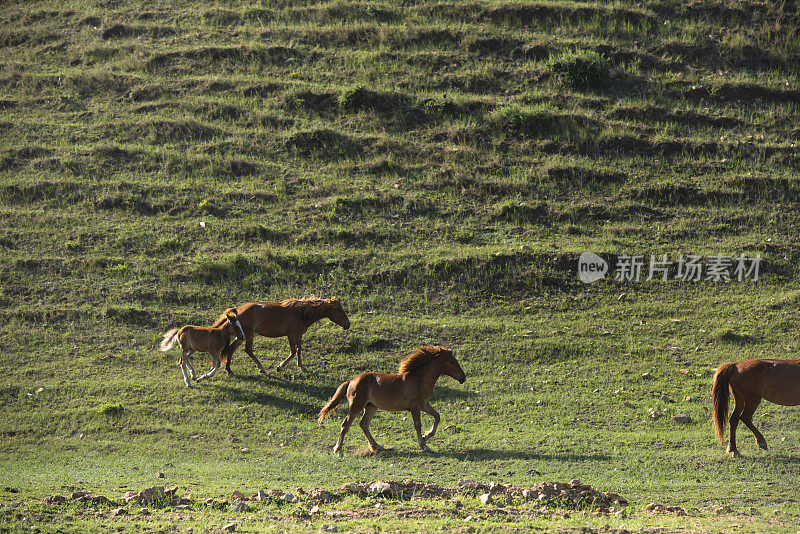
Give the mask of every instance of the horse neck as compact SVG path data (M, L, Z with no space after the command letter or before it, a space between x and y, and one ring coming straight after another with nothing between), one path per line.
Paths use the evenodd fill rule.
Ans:
M439 377L443 374L440 367L437 362L434 361L423 367L411 372L414 373L418 373L420 380L425 388L432 390L436 383Z
M322 319L329 315L329 308L322 306L316 307L311 307L307 310L304 310L304 313L300 313L299 316L302 322L305 323L305 326L309 326Z

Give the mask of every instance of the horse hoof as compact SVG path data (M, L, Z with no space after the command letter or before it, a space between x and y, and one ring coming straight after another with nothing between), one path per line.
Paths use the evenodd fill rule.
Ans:
M259 368L260 373L266 376L267 374L266 370L262 367L263 368Z
M232 371L228 369L226 369L228 375L231 376L235 376L233 371Z
M426 444L422 449L423 452L430 453L434 451L429 447Z
M768 450L768 446L767 446L766 442L759 442L758 445L761 449L766 450Z
M731 457L735 459L741 456L741 454L737 451L728 451L728 453Z
M283 371L283 367L281 365L277 365L279 366L276 366L276 371L280 372Z

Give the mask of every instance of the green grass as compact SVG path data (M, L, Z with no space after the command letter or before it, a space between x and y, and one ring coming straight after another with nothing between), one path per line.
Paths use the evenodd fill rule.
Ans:
M5 4L0 9L0 342L0 487L16 487L20 493L0 492L0 525L15 530L206 529L238 520L240 530L317 530L326 523L344 530L569 529L594 528L728 530L786 531L796 523L797 409L764 404L755 416L772 449L759 451L747 429L738 433L744 458L731 462L708 426L710 373L720 363L756 356L792 358L798 349L798 101L797 7L761 6L748 1L611 3L554 2L394 3L368 2L69 2ZM161 508L135 522L105 517L111 506L44 507L44 496L85 488L118 500L126 491L162 483L203 499L268 488L337 488L346 482L407 478L453 486L461 478L525 485L576 478L629 499L628 517L595 517L592 512L508 505L506 514L485 511L475 500L462 512L446 501L391 502L375 517L375 502L349 498L323 510L347 512L339 517L306 517L304 508L263 505L246 517L196 506L187 514ZM306 376L290 369L262 378L242 351L234 359L235 378L222 373L188 391L183 387L175 353L156 350L162 331L184 324L209 324L231 304L312 294L342 298L354 326L347 333L325 320L304 336ZM404 354L425 342L453 347L469 378L463 386L442 378L433 402L443 418L432 456L418 453L408 415L379 413L372 424L376 439L393 450L364 457L365 440L356 426L347 437L344 461L330 456L343 410L320 429L314 416L342 380L364 371L393 371ZM765 259L759 283L579 283L576 260L586 250L606 254L759 254ZM258 338L255 352L270 369L289 352L287 341ZM694 510L689 519L643 512L650 501ZM671 421L678 412L692 416L688 426ZM400 508L422 508L408 519ZM713 511L729 503L735 514Z

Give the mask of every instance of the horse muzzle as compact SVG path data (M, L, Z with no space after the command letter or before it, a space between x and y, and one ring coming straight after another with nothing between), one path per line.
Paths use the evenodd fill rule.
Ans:
M350 328L351 324L349 320L347 320L342 326L343 329L347 330Z
M461 384L465 383L466 379L466 378L465 374L463 374L457 378L455 379Z

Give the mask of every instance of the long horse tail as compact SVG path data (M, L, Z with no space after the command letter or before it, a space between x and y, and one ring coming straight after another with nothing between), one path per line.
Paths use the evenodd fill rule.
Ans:
M180 329L178 328L173 328L164 334L162 342L160 344L160 351L166 351L172 348L177 338L177 335Z
M339 386L334 395L324 407L320 411L318 417L318 422L322 423L327 416L345 399L350 381L345 381Z
M728 416L728 409L730 394L729 386L731 376L736 367L735 363L724 363L718 367L714 376L712 384L712 422L717 440L721 443L724 441L724 434Z

